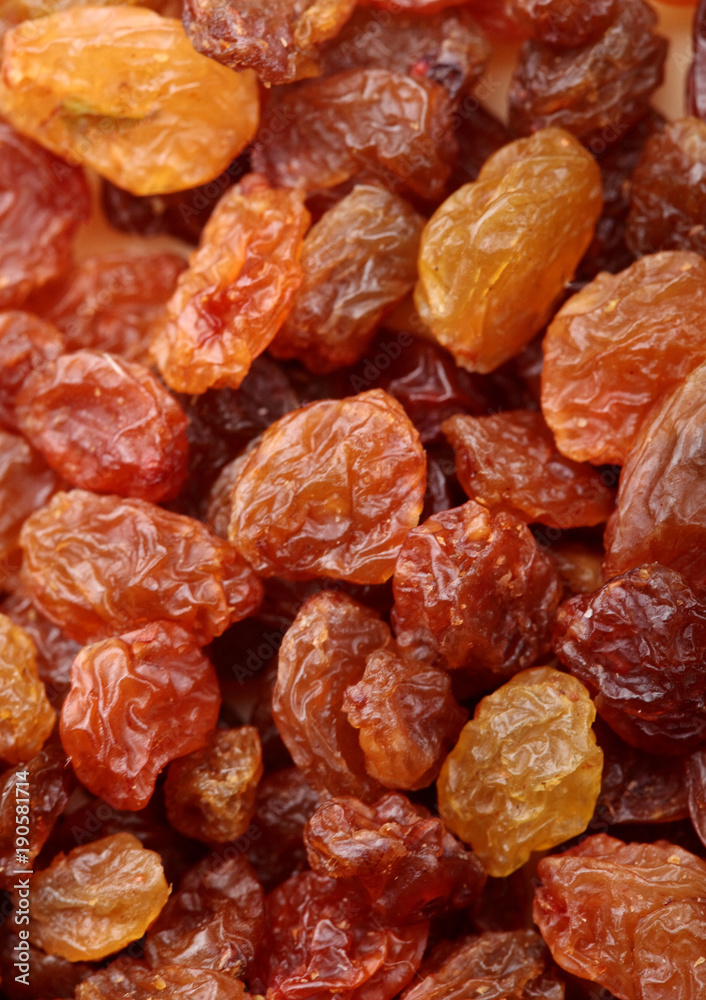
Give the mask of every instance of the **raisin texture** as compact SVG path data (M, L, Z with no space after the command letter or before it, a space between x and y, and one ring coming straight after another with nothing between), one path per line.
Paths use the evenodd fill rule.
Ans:
M165 785L165 798L168 816L172 826L187 836L207 842L224 843L235 840L247 830L254 812L257 786L263 772L261 744L257 730L251 726L244 726L237 729L215 731L206 746L172 762L169 768Z
M542 42L530 41L525 43L511 82L509 96L509 124L516 134L524 135L551 126L565 129L599 152L611 141L615 141L646 112L651 96L663 81L663 68L667 52L667 40L654 33L658 14L643 0L616 0L617 15L600 37L581 46L562 51Z
M662 250L690 250L706 257L706 123L692 116L665 124L664 131L650 138L646 144L642 158L633 176L631 186L631 206L626 229L626 242L636 257Z
M0 213L0 309L11 309L21 305L30 293L64 272L70 264L73 238L78 227L88 219L90 208L89 190L83 171L62 161L25 136L20 134L7 122L0 119L0 199L2 206Z
M309 862L314 871L340 880L342 885L362 885L375 912L392 920L412 923L453 910L463 909L475 903L485 882L482 866L446 829L443 823L421 806L412 805L402 794L392 792L369 807L353 798L332 798L322 803L308 821L304 835Z
M313 372L326 372L356 362L363 356L384 313L413 288L416 277L416 264L423 219L409 204L395 194L371 185L357 185L352 192L331 208L311 229L304 240L301 259L304 279L294 298L292 309L271 345L271 352L279 358L297 358Z
M512 0L512 6L519 28L528 35L538 40L560 48L576 48L594 40L605 32L615 18L620 0L580 0L568 4L561 0Z
M36 660L36 647L28 634L4 615L0 613L0 674L2 681L0 692L0 759L13 764L28 760L38 754L54 727L56 716L47 698L44 686L39 679Z
M27 31L22 24L5 35L2 78L0 82L0 112L17 128L69 162L82 162L133 194L156 194L189 188L217 177L252 138L258 126L259 106L256 77L250 72L236 74L194 51L180 22L144 8L131 6L75 7L35 20Z
M31 907L30 940L48 953L74 961L99 959L138 939L153 922L167 901L169 890L158 854L145 848L129 833L120 833L77 847L67 855L58 854L48 868L34 874L31 884Z
M706 986L706 967L700 961L706 936L706 921L703 914L703 897L706 890L706 863L680 846L661 840L653 844L627 843L600 833L564 853L540 860L538 871L542 883L535 893L534 918L557 963L568 972L598 983L621 1000L667 1000L678 995L686 1000L697 1000Z
M228 544L190 517L173 514L144 501L92 494L79 490L55 495L51 503L28 518L22 538L25 557L23 572L25 585L40 610L51 620L62 626L69 636L85 643L159 620L173 621L188 629L196 640L204 644L234 621L256 612L263 592L258 579Z
M76 988L76 1000L153 1000L156 995L168 1000L247 1000L248 995L242 982L224 973L189 967L180 964L160 966L158 970L147 969L140 962L119 960L96 973Z
M36 451L19 435L0 430L0 559L6 559L18 548L22 526L29 515L43 506L57 489L60 481L54 472L49 468L41 455Z
M706 742L706 660L703 653L706 640L706 606L680 574L656 563L631 570L609 581L596 593L573 598L560 607L554 635L554 648L561 662L593 692L598 712L629 745L657 754L684 754Z
M652 411L651 418L646 421L621 472L617 509L609 520L605 538L606 556L603 573L606 579L642 563L660 562L679 571L696 587L706 588L706 478L703 473L706 456L706 439L703 416L706 406L706 362L691 373L677 389Z
M687 76L686 98L687 110L691 114L706 122L706 5L703 0L699 0L693 21L693 60Z
M585 687L573 677L548 667L538 667L518 674L492 694L482 699L445 763L438 782L439 811L451 830L472 847L488 873L494 876L505 877L522 866L533 851L546 850L584 831L592 817L600 789L603 756L591 727L596 711Z
M237 549L260 575L303 580L324 576L365 584L382 583L391 577L405 534L419 522L426 482L426 458L418 435L399 403L382 390L372 390L353 397L312 403L278 420L264 433L259 445L250 452L234 487L230 537Z
M185 0L183 19L188 37L197 51L216 60L234 70L253 69L265 84L283 84L320 74L320 64L318 54L320 46L338 33L352 13L357 0L289 0L266 8L257 0L220 4L212 0Z
M159 771L171 760L203 747L217 722L221 699L213 666L184 629L172 623L159 623L84 647L75 660L71 672L71 686L61 711L61 738L74 770L86 787L116 808L140 809L150 800Z
M555 541L547 537L547 553L554 563L567 595L590 593L600 588L603 582L602 569L603 551L600 545L567 539ZM543 542L540 535L537 541Z
M682 774L682 789L687 795L688 813L695 830L702 842L706 844L706 753L703 749L691 754L685 762ZM686 780L684 788L684 776Z
M601 274L565 304L549 326L543 345L545 358L542 376L542 410L561 452L576 461L624 464L652 407L661 398L674 391L691 371L706 360L706 261L692 252L667 251L640 259L618 275ZM680 329L679 337L672 336L675 328Z
M498 682L533 663L550 648L551 629L561 594L561 585L551 559L540 550L523 521L504 511L494 513L470 500L461 507L434 515L407 535L398 559L393 581L395 629L401 648L425 652L443 668L464 668L485 681L487 673Z
M319 803L319 796L305 779L302 771L295 767L289 767L266 774L258 786L254 822L260 836L252 838L248 848L248 857L265 889L274 888L296 871L304 870L307 866L307 855L303 840L304 827Z
M155 502L173 498L178 493L187 472L186 418L178 404L146 367L113 355L83 350L57 358L27 378L16 401L15 412L20 429L57 472L72 484L90 490L134 497Z
M238 388L255 358L269 345L291 308L294 294L303 280L299 259L302 241L311 220L300 193L272 188L262 176L251 174L222 197L202 233L201 241L167 306L167 314L156 335L152 350L165 381L178 392L201 393L212 387Z
M440 344L450 350L458 364L472 371L488 373L522 350L550 319L556 303L589 244L602 206L600 172L594 160L568 132L551 128L503 147L485 163L476 182L462 186L441 205L424 228L419 259L419 276L414 299L420 315Z
M52 325L29 313L16 310L0 312L0 424L12 431L18 430L15 409L16 398L26 378L35 371L40 369L48 362L55 361L65 350L65 341L60 332Z
M452 128L452 103L447 91L440 84L379 68L348 70L275 93L263 113L262 125L253 149L253 166L277 185L302 186L309 190L332 188L356 177L381 180L390 190L436 202L442 195L457 150Z
M502 508L529 522L536 522L562 529L598 524L607 520L614 507L614 492L603 482L597 470L567 459L557 450L552 433L539 413L526 409L482 417L454 416L441 427L455 452L458 478L469 497L492 510Z

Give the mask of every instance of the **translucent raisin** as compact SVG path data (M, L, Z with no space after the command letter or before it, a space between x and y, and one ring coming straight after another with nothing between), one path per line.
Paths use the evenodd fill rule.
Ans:
M656 754L683 754L702 745L706 739L706 715L702 708L706 692L706 663L702 652L706 638L706 606L677 572L656 564L636 568L608 582L595 594L578 596L563 604L558 613L553 646L562 663L594 693L597 711L628 744Z
M38 754L54 727L56 716L48 701L44 687L38 676L36 660L36 647L28 634L4 615L0 615L0 671L2 683L0 689L0 759L13 764L28 760Z
M13 432L18 429L15 414L15 400L26 378L34 371L42 368L45 363L53 361L61 355L65 348L64 338L54 326L29 313L18 311L0 312L0 423Z
M575 48L594 40L605 32L614 19L618 6L618 0L578 0L567 4L564 0L512 0L512 7L520 29L527 34L550 45L565 48Z
M34 874L31 883L31 909L30 940L46 951L73 961L99 959L138 939L153 922L166 903L169 891L158 855L145 849L136 838L127 833L120 833L76 848L67 855L58 854L48 868Z
M561 529L597 524L606 521L614 506L614 493L602 480L597 470L567 459L557 450L552 433L539 413L527 409L482 417L454 416L441 427L454 449L459 480L470 498L491 509L502 508L530 522L538 522Z
M668 251L642 258L618 275L600 274L588 286L569 299L551 323L544 340L545 361L542 376L542 410L562 453L577 461L623 464L636 442L641 427L655 402L676 389L690 372L706 359L706 262L694 253ZM679 328L679 337L673 337L673 329Z
M305 869L307 865L307 855L303 840L304 826L319 804L319 796L308 783L298 768L290 767L267 774L258 786L254 822L258 835L252 838L248 848L248 856L260 880L267 890L273 888L296 871Z
M398 402L379 389L341 400L325 400L300 408L271 425L245 463L234 489L230 536L237 549L261 575L305 580L321 575L358 583L379 584L391 577L396 558L406 533L418 523L425 485L425 455L417 434Z
M158 620L179 622L204 644L234 621L254 613L262 596L261 584L231 546L189 517L173 514L144 501L96 495L78 490L57 494L49 505L28 518L22 539L24 550L23 580L38 608L63 628L70 637L86 642ZM91 566L91 573L78 577L76 567Z
M148 969L140 962L118 960L106 968L97 972L76 988L76 1000L153 1000L156 995L168 1000L247 1000L248 995L241 981L218 971L189 967L179 964L160 966L158 970Z
M254 811L257 786L262 774L262 750L257 730L249 725L236 729L215 731L206 746L172 762L168 770L165 786L165 799L170 823L178 830L188 836L207 842L223 843L235 840L247 830Z
M43 506L58 488L59 480L55 473L49 468L41 455L36 451L19 435L0 430L0 559L5 559L18 549L22 526L29 515Z
M311 220L300 193L271 188L262 176L251 174L222 197L203 231L199 249L193 254L187 271L182 275L154 341L153 352L165 380L175 390L199 394L212 386L238 388L255 358L269 345L291 308L294 294L303 280L299 258L302 240Z
M415 292L416 307L437 340L453 354L457 362L472 371L489 372L522 350L551 317L555 304L591 241L601 206L600 172L594 160L572 136L559 129L545 129L533 137L505 145L485 163L476 182L462 186L439 207L424 229L419 260L419 278Z
M172 623L160 623L85 647L75 659L71 672L71 687L61 710L61 740L83 785L116 808L140 809L150 800L158 774L169 761L203 747L216 724L221 701L214 668L185 630Z
M156 194L192 187L217 177L251 139L258 125L259 109L256 77L250 72L236 74L195 52L179 21L140 7L116 6L97 8L78 6L12 29L4 38L3 77L0 86L0 111L11 123L49 149L73 162L84 162L115 183L137 194Z
M599 792L603 757L591 728L596 712L586 689L576 679L545 666L520 673L493 693L482 699L443 767L438 783L439 811L452 831L472 846L489 875L505 876L524 865L533 851L546 850L584 831L591 819Z

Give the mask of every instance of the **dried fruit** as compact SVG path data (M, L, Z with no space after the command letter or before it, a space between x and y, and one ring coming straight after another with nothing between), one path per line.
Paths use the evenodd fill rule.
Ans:
M634 569L609 581L596 593L572 598L559 608L553 644L560 661L594 693L596 706L603 719L629 744L655 754L684 754L706 742L706 660L703 653L706 642L706 606L679 573L654 563Z
M254 812L257 786L263 772L261 746L257 730L251 726L244 726L237 729L217 729L204 747L174 761L169 767L164 791L168 817L172 826L187 836L207 842L224 843L235 840L247 830Z
M693 61L687 76L686 95L687 112L706 122L706 5L703 0L699 0L693 21Z
M455 451L457 476L469 498L492 509L502 508L525 520L563 529L597 524L607 520L614 507L614 492L603 482L597 470L565 458L557 451L553 436L539 413L527 410L518 410L484 417L454 416L442 425L442 430Z
M608 29L615 17L619 6L619 0L592 0L567 3L563 0L511 0L514 15L521 30L528 35L551 45L563 48L576 48L594 40Z
M104 969L99 971L77 987L75 1000L151 1000L160 995L166 1000L247 1000L247 994L241 981L223 973L178 965L163 965L157 970L146 969L143 965L135 961L119 959Z
M0 430L0 559L4 560L18 549L22 525L30 514L43 506L57 489L59 485L58 477L46 464L43 458L21 436Z
M65 348L64 338L56 328L29 313L18 311L0 312L0 424L13 431L18 430L15 414L15 400L25 380L33 371L41 369L47 362L53 361L61 355Z
M54 727L56 716L47 699L44 686L38 677L35 646L28 634L4 615L0 614L0 747L0 759L13 764L30 760L39 752Z
M416 525L422 508L426 469L425 456L418 436L399 403L380 389L341 400L326 400L303 407L273 423L247 458L235 486L229 538L260 575L305 580L322 575L367 584L382 583L391 576L399 549L407 532Z
M222 197L202 233L199 249L192 255L189 268L181 277L151 349L166 382L180 392L201 393L212 387L238 388L254 360L269 345L292 307L293 297L303 278L299 259L302 241L310 220L301 193L273 188L260 176L252 173Z
M145 849L135 837L127 833L120 833L77 847L67 855L58 854L47 869L35 873L31 881L30 940L49 953L73 960L98 960L142 936L166 903L169 891L158 855Z
M529 138L508 144L487 160L475 183L464 185L439 207L423 231L415 296L416 307L437 340L453 354L458 364L472 371L489 372L522 350L550 318L558 299L589 244L601 209L600 173L594 160L569 133L556 129L546 129Z
M439 812L452 831L471 846L489 874L504 877L524 865L533 851L546 850L584 831L592 817L600 788L603 756L591 728L596 711L585 688L575 678L548 667L540 667L520 673L479 703L443 767L438 783Z
M19 26L5 35L0 93L0 112L16 127L68 161L87 164L112 181L136 194L156 194L188 188L216 178L254 136L259 116L257 83L253 72L237 74L195 52L179 22L142 7L110 6L101 8L74 7Z
M91 494L80 490L55 495L51 503L28 518L22 539L24 551L23 582L38 607L49 619L62 626L69 636L84 642L160 620L177 622L190 631L193 637L204 644L234 621L254 613L263 595L260 582L232 548L192 518L173 514L144 501Z
M153 501L171 499L178 493L187 471L186 417L176 402L147 368L112 355L83 350L50 361L26 379L15 405L16 418L21 431L65 480L83 488Z
M706 753L703 749L691 754L685 763L682 775L682 791L687 794L688 813L695 830L702 842L706 842Z
M307 868L307 857L303 839L304 826L319 804L319 796L306 781L301 771L295 767L289 767L265 775L257 790L256 808L248 856L261 882L266 889L274 888L295 872Z
M544 340L544 366L542 374L542 410L562 453L577 461L624 464L654 403L676 389L690 372L706 359L706 261L694 253L668 251L642 258L618 275L599 274L592 283L569 299L551 323Z
M83 785L116 808L141 809L150 800L158 774L168 762L204 746L217 721L221 697L214 669L187 631L172 623L158 623L85 647L78 655L71 669L71 686L61 711L61 740Z

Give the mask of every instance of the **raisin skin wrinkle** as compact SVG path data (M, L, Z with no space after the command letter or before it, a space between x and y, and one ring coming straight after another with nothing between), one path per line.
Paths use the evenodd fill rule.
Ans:
M159 772L169 761L203 747L216 724L221 699L215 670L185 629L171 623L158 623L83 648L72 665L71 686L61 711L61 739L82 784L116 808L137 810L145 806L152 795Z
M372 390L353 397L316 402L290 413L271 425L246 460L234 487L230 540L258 574L300 581L322 576L364 584L383 583L392 575L397 555L407 532L417 524L422 508L426 479L426 457L417 433L398 402L382 390Z
M0 429L0 559L6 559L19 547L22 525L30 515L42 507L56 491L60 483L56 474L49 468L41 455L30 446L24 438Z
M686 102L688 113L697 117L706 122L706 2L700 0L694 13L693 26L693 44L694 58L687 77L686 96Z
M144 501L96 495L78 489L57 494L48 506L37 511L25 523L21 537L24 553L22 579L38 608L71 637L86 643L160 620L173 621L190 631L194 639L204 645L234 622L255 612L262 597L262 584L233 548L194 519L169 512Z
M56 716L47 698L44 686L39 679L36 660L36 647L28 634L4 615L0 615L0 760L15 764L28 760L40 751L54 727Z
M653 563L630 571L609 581L596 593L573 598L559 609L554 635L554 649L561 662L594 693L597 710L609 725L630 745L657 754L681 755L698 748L706 742L706 713L703 708L706 697L706 605L678 572Z
M119 833L75 848L68 855L58 854L49 867L34 874L31 884L31 907L30 940L47 952L73 961L101 959L140 937L154 921L167 901L169 890L158 854L144 848L137 838L128 833Z
M512 0L513 11L519 28L526 34L548 44L561 48L575 48L594 40L598 36L602 35L614 20L618 0L591 0L575 2L567 4L564 0Z
M521 672L478 704L472 721L466 724L457 744L445 762L438 782L439 810L450 829L473 848L488 874L499 877L510 875L528 860L532 851L546 850L584 831L591 819L600 789L603 756L591 728L596 713L586 688L574 678L548 667L540 667Z
M160 996L167 1000L249 1000L242 982L224 973L181 965L161 965L158 970L147 969L138 962L119 959L78 985L75 995L76 1000L152 1000Z
M62 335L54 326L27 312L13 310L0 313L0 425L12 431L18 431L15 409L16 398L25 380L33 371L41 369L45 363L56 360L65 350L65 341Z
M551 128L503 147L486 161L476 182L463 186L440 205L423 231L419 260L419 275L414 298L420 315L440 344L452 353L457 363L471 371L490 372L521 351L551 318L556 302L591 241L602 203L600 172L594 160L573 137L563 130Z
M90 490L134 497L155 502L172 498L178 494L187 472L186 418L178 404L146 367L107 354L82 350L47 363L27 379L16 401L15 412L20 429L57 472L74 485Z
M158 194L193 187L217 177L252 138L258 125L259 107L256 77L250 70L238 75L194 51L179 21L140 7L112 6L102 8L76 7L19 26L5 35L0 93L0 111L13 125L55 153L75 163L83 162L121 187L139 195Z

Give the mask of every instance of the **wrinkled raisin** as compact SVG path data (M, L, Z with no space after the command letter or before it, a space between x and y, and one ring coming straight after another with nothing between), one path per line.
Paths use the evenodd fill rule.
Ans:
M28 760L38 754L54 727L56 716L48 701L44 687L38 676L36 660L36 647L28 634L4 615L0 614L0 673L2 682L0 686L0 759L14 764Z
M303 841L303 834L306 823L315 810L319 802L319 796L307 782L301 770L291 767L267 774L258 785L254 823L259 835L251 840L248 850L248 857L265 889L272 889L296 871L306 869L307 857Z
M594 40L598 36L602 35L614 19L618 5L618 0L574 0L568 3L564 0L511 0L514 13L519 27L527 34L550 45L565 48L575 48Z
M47 465L42 456L36 451L20 436L0 430L0 559L5 559L17 550L20 540L21 528L27 517L46 504L59 485L59 479Z
M216 971L189 967L179 964L160 966L157 970L147 969L142 963L118 960L92 976L76 988L76 1000L153 1000L157 996L167 1000L248 1000L243 983L226 974Z
M18 430L15 414L15 400L25 380L33 371L41 369L45 364L58 358L66 348L64 338L54 326L29 313L18 311L0 312L0 423L10 430Z

